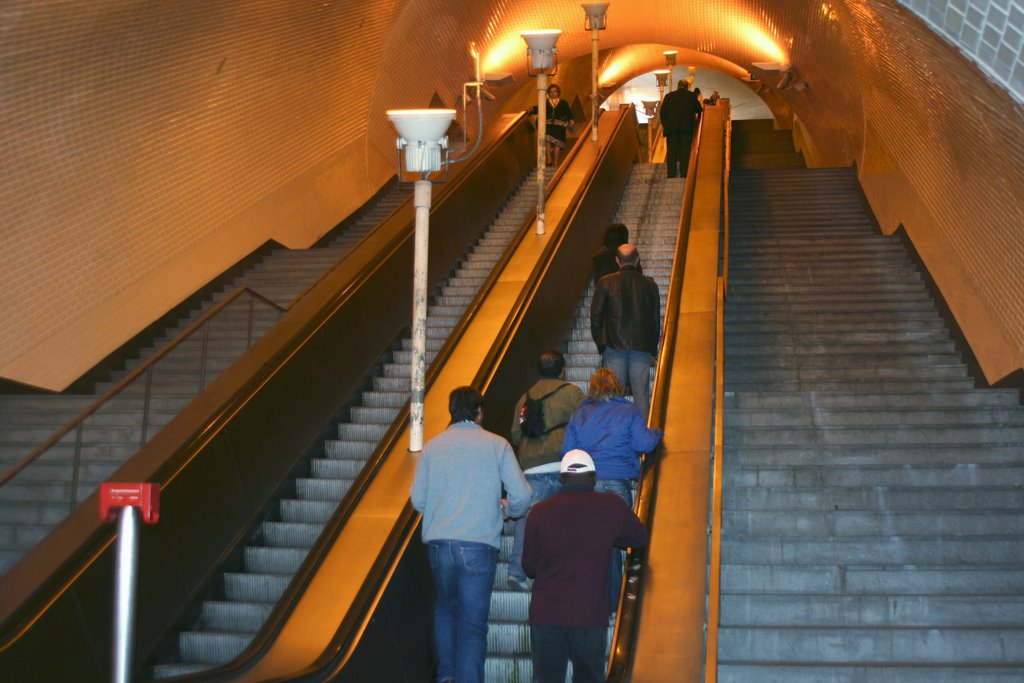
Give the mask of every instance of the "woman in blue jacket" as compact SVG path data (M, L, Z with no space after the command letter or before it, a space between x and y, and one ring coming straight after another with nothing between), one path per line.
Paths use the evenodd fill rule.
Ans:
M646 427L646 417L622 396L622 386L613 371L603 368L596 371L589 382L587 397L578 410L573 414L567 427L562 447L562 454L574 449L581 449L590 454L596 464L598 484L596 490L607 490L617 493L632 507L631 483L639 477L639 455L654 450L664 434L660 429Z

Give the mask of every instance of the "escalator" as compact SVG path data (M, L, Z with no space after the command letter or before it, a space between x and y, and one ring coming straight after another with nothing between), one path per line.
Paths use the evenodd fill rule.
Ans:
M299 475L290 480L288 494L270 503L267 519L250 532L250 540L235 555L230 568L215 581L215 597L204 601L185 617L193 625L174 636L175 641L160 650L171 653L150 670L156 679L196 672L212 666L226 664L244 650L264 624L324 528L408 400L410 388L411 337L403 333L399 348L388 353L377 365L368 386L348 411L347 419L337 422L335 431L301 467ZM513 193L499 215L463 257L454 272L434 293L427 318L427 364L432 361L530 214L534 199L532 193L536 171L530 172Z
M371 459L372 475L356 482L362 493L349 509L344 501L258 638L232 664L180 679L188 681L318 680L340 677L346 680L425 680L432 665L429 643L424 634L429 632L430 592L422 546L416 539L417 518L407 501L415 460L406 450L407 428L404 410ZM574 179L564 194L560 185L549 197L547 236L525 235L493 274L488 292L470 305L476 314L463 319L454 336L443 346L428 373L425 431L427 438L447 426L447 396L452 387L470 383L481 388L487 397L487 414L504 428L525 376L518 358L529 357L528 368L540 349L560 345L579 297L574 296L589 280L589 253L597 243L637 154L634 118L627 113L613 116L601 148L585 144L583 166L570 166L565 175Z
M119 473L121 479L165 481L162 523L142 536L140 582L139 651L153 650L156 635L171 616L178 614L211 570L234 544L223 539L240 536L258 503L278 486L289 467L279 456L304 441L308 445L338 407L338 383L365 381L364 372L353 378L352 364L331 354L342 339L362 358L374 344L351 330L376 331L360 324L371 314L397 319L404 311L379 311L379 301L361 287L347 287L328 276L296 306L283 323L255 346L254 352L234 366ZM111 534L101 529L85 535L90 539L62 563L61 569L5 620L0 645L0 666L26 680L103 680L108 665L110 584L112 572ZM504 320L517 309L516 330L549 324L544 308L522 309L519 292L530 288L531 300L556 298L564 283L545 280L527 266L571 246L582 253L596 245L601 218L610 211L605 194L592 192L563 198L551 194L548 216L563 205L582 204L580 196L597 195L592 207L576 208L574 216L587 227L559 233L550 229L548 239L525 239L502 276L490 284L499 295L474 304L493 340L482 344L472 325L461 332L466 345L476 351L454 363L454 373L466 373L482 367L479 385L491 387L498 403L515 401L511 385L520 382L519 372L495 371L493 360L486 362L479 355L514 355L519 343ZM353 505L342 511L343 521L327 528L332 548L353 534L364 541L368 519L376 520L374 535L386 538L396 519ZM375 257L353 264L364 282L407 281L396 274L409 266L408 259ZM407 486L395 488L391 475L408 456L389 458L382 454L377 475L355 482L361 499L379 490L407 492ZM483 193L493 184L493 173L505 174L514 163L503 159L469 180ZM305 563L320 571L304 585L303 596L319 586L321 570L332 567L335 560L328 555ZM353 561L359 553L344 551L350 581L361 584L367 574ZM558 269L559 278L586 278L589 263ZM459 220L453 222L451 240L437 240L430 246L443 252L458 243ZM51 642L71 643L60 661L43 656ZM397 252L404 242L377 235L378 243ZM290 625L278 623L275 641L288 641ZM290 619L304 611L302 601L281 611ZM447 395L447 362L436 376ZM274 658L274 645L263 641L255 646ZM601 178L599 173L588 181L615 185L616 178ZM359 542L372 563L379 553ZM545 347L558 340L534 335ZM67 530L91 520L81 515ZM333 289L338 293L323 300L317 295ZM167 432L179 432L174 444ZM400 431L390 439L392 451ZM445 262L432 253L432 263Z
M632 169L629 180L611 222L623 222L630 230L630 241L638 247L644 272L657 282L661 295L662 315L664 315L682 203L684 178L666 179L663 164L635 164ZM505 524L498 570L491 601L488 642L488 656L485 666L486 681L532 681L532 668L529 626L527 622L530 593L512 591L507 588L507 559L511 551L514 522ZM586 392L590 377L601 365L601 359L590 333L590 305L594 284L591 280L579 298L568 334L562 344L566 361L565 378ZM610 641L614 626L609 626Z

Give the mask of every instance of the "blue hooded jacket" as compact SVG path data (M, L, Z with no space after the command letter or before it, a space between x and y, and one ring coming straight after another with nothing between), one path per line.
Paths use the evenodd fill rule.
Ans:
M562 454L574 449L582 449L594 459L598 479L636 479L639 475L639 454L652 451L664 435L661 429L646 427L646 419L632 403L621 397L613 397L609 399L586 399L570 420L566 430L562 448Z

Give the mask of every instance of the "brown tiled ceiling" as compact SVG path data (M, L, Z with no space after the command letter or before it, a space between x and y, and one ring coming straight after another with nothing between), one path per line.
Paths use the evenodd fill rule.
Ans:
M0 263L6 293L0 305L0 369L67 329L68 323L138 286L217 235L244 228L254 242L273 238L298 247L333 226L386 180L394 163L394 136L384 110L455 102L472 72L469 43L479 45L485 71L512 73L512 84L492 88L498 99L485 108L489 117L532 96L520 30L562 28L558 46L567 98L584 100L589 83L590 38L579 3L530 0L322 0L318 2L267 0L146 2L124 0L66 3L7 0L0 5L0 231L5 247ZM868 197L886 231L902 225L953 264L943 285L953 291L961 311L984 310L989 320L986 342L1015 350L991 352L990 373L1021 367L1024 356L1024 249L1022 209L1024 117L1019 104L909 10L890 0L612 0L606 30L600 33L602 83L609 88L664 65L663 49L678 49L677 69L699 65L739 77L756 73L784 126L795 125L812 164L858 164ZM252 246L208 254L207 270L173 283L185 294L203 284L204 273L228 267ZM147 295L135 293L119 312L143 325L159 313L142 309ZM792 64L795 87L778 91L780 74L757 69L764 64Z

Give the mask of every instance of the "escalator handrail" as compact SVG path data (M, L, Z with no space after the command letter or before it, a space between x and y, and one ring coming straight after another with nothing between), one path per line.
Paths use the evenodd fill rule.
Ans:
M675 265L670 282L661 345L656 365L648 425L663 429L666 421L666 411L675 340L678 334L686 256L696 184L696 173L703 128L703 118L698 125L689 161L673 261ZM628 549L626 557L626 567L618 613L612 640L606 679L609 683L621 683L628 680L635 645L638 605L643 591L643 576L646 569L646 553L644 549ZM635 512L649 532L656 496L659 450L643 457Z
M156 352L69 420L49 437L17 462L12 465L0 475L0 489L37 459L149 370L157 363L177 348L203 326L217 316L237 299L246 294L258 301L275 309L280 313L287 309L245 285L236 288L215 305L173 338Z
M285 624L298 600L314 577L327 552L335 542L389 453L393 451L408 422L410 404L406 401L339 505L253 641L232 661L217 667L171 679L179 683L226 681L253 667L268 650ZM427 370L425 377L425 391L430 387L451 355L521 242L532 229L536 216L535 207L523 220L512 238ZM382 553L375 561L368 580L360 589L355 603L377 593L381 586L372 579L378 577L377 566L388 566L395 556L393 542L405 547L409 540L396 541L393 533ZM553 190L588 138L582 133L546 186L546 194ZM412 507L403 512L395 529L406 528ZM350 631L350 618L346 614L338 633Z
M346 276L344 283L320 309L316 315L285 341L248 381L210 411L208 419L196 431L181 435L180 446L169 452L164 462L150 479L165 486L175 478L202 447L227 426L231 419L288 360L296 349L314 332L318 321L342 304L379 268L383 258L374 258ZM81 546L72 551L58 570L44 579L25 600L7 611L0 622L0 653L9 648L29 630L60 594L69 589L79 575L108 549L116 536L115 526L98 525ZM407 229L399 230L381 245L379 254L383 256L395 252L410 238L413 221L409 219ZM488 147L496 148L528 119L527 114L523 113L512 118ZM478 153L469 167L447 184L445 194L452 192L470 176L469 171L487 158L487 153ZM408 202L403 202L388 218L395 216ZM435 201L434 210L441 204Z
M375 573L369 573L350 609L325 652L311 665L305 669L275 680L307 683L329 680L343 668L351 655L373 606L378 600L387 583L389 572L413 538L422 516L407 503L387 542L374 562ZM538 265L531 273L523 290L504 322L498 338L488 352L471 384L486 394L486 388L493 376L498 360L514 335L519 320L543 276L545 267L560 244L565 232L565 226L570 225L590 185L592 175L574 195L557 226L549 226L548 235L554 237L544 247L538 259ZM630 110L622 112L609 137L613 139L629 116L635 117ZM590 144L587 136L582 134L573 149L573 154L584 144ZM597 169L611 144L601 151L592 168ZM188 678L180 681L209 681L210 679ZM562 170L568 167L567 163L562 166ZM528 228L533 220L528 220ZM435 362L434 367L441 367Z

